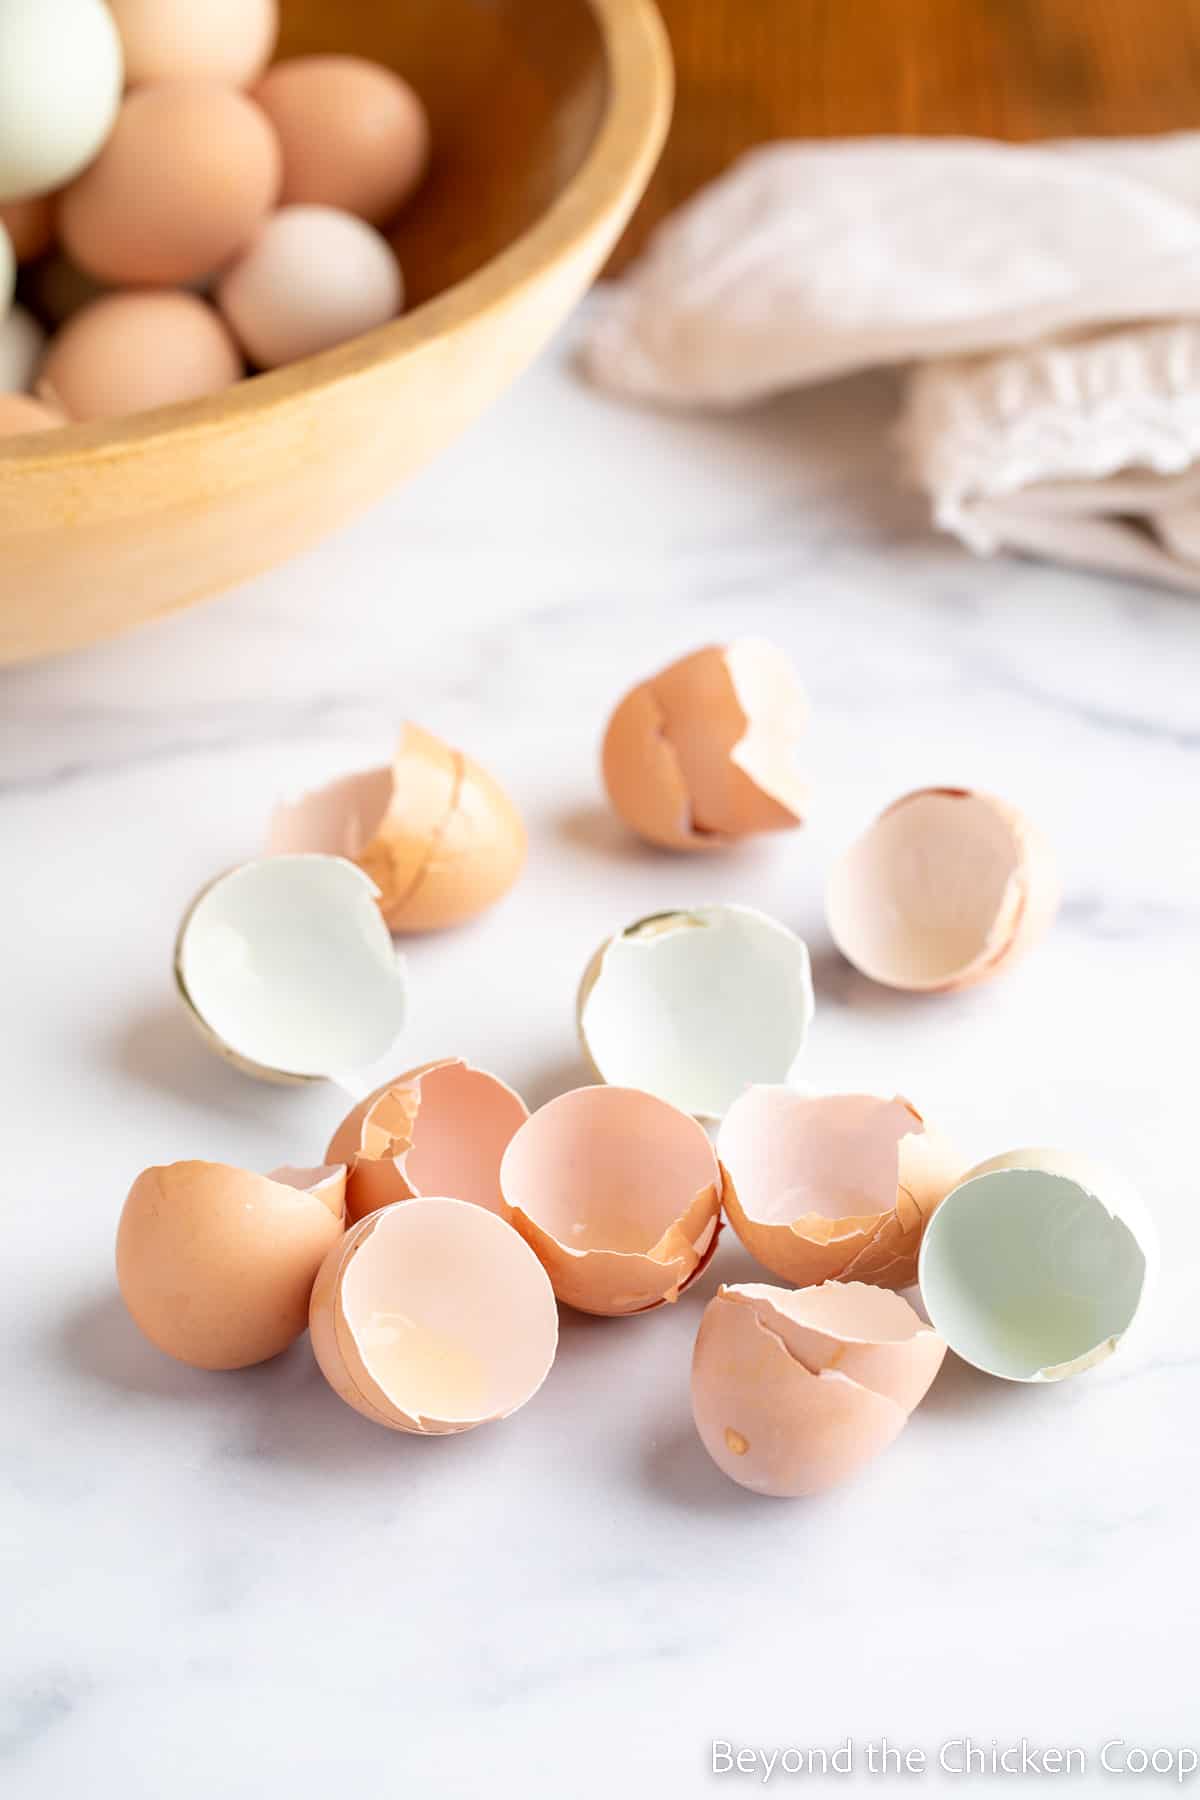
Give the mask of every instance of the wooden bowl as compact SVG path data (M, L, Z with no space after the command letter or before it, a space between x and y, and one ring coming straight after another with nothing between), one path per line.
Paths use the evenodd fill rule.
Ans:
M651 0L283 0L282 56L335 48L387 62L410 78L430 107L435 145L435 169L395 235L413 309L401 319L328 353L250 380L207 400L19 440L0 451L0 664L77 647L201 599L284 560L363 508L452 439L532 359L601 266L647 181L667 130L671 93L670 51Z

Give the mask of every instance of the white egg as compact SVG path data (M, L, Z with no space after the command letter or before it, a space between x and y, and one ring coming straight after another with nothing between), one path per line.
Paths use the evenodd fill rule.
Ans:
M45 335L39 324L23 306L15 305L6 317L0 316L0 393L25 393L31 388L45 346Z
M122 51L113 18L103 0L0 0L0 203L40 194L70 182L96 155L113 125L124 81Z

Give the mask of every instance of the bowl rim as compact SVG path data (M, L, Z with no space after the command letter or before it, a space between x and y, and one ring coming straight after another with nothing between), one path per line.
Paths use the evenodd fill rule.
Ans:
M233 421L283 411L294 402L354 379L397 358L431 350L465 324L502 309L517 292L563 261L651 170L666 137L673 97L673 65L665 27L652 0L585 0L598 28L608 72L608 96L597 133L579 168L541 216L481 268L406 314L334 348L277 369L243 379L215 394L113 419L77 423L0 443L0 470L9 475L20 469L63 472L94 466L100 451L113 460L138 454L165 437L176 443L227 430Z

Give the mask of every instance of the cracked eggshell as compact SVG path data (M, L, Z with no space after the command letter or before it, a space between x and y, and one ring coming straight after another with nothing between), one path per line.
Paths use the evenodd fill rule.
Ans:
M760 1284L722 1286L705 1311L695 1345L692 1368L693 1414L701 1440L719 1468L742 1486L766 1495L797 1497L818 1493L848 1478L895 1440L936 1376L946 1347L901 1296L861 1284L835 1282L795 1292Z
M577 1001L577 1028L584 1052L601 1081L645 1090L702 1120L719 1119L750 1082L788 1082L802 1051L814 1010L810 958L804 942L776 920L743 905L703 905L687 911L664 912L635 922L601 946L585 971Z
M502 1218L459 1199L436 1196L416 1198L373 1213L352 1227L326 1257L313 1288L310 1309L311 1341L320 1368L336 1394L362 1415L392 1429L421 1434L453 1434L509 1415L534 1396L550 1370L557 1347L558 1315L550 1280L530 1248Z
M194 902L181 924L175 948L176 985L189 1015L213 1049L247 1073L278 1083L307 1082L366 1067L391 1050L403 1026L406 1009L405 963L395 950L376 904L377 891L362 871L343 859L318 854L271 857L246 864L216 879Z
M921 1238L938 1204L962 1176L965 1162L942 1136L928 1131L920 1114L905 1098L858 1094L820 1094L810 1089L760 1085L749 1088L729 1109L717 1138L727 1217L744 1246L772 1273L801 1287L837 1279L900 1289L915 1282Z
M720 1227L721 1181L715 1154L704 1130L693 1118L646 1092L616 1087L587 1087L559 1096L530 1116L510 1141L501 1165L501 1189L514 1224L545 1266L559 1299L581 1311L612 1317L639 1312L676 1299L712 1257Z
M500 1191L499 1172L504 1149L530 1113L522 1099L498 1078L455 1057L425 1064L380 1086L348 1114L330 1140L325 1160L347 1164L347 1215L354 1222L383 1207L424 1194L449 1194L507 1218L508 1210Z
M1054 855L1045 839L1018 810L992 795L958 788L929 788L911 793L893 803L846 852L834 869L827 887L827 918L835 943L849 962L875 982L906 991L949 991L991 979L1045 935L1058 908L1060 889Z
M306 1328L310 1293L325 1255L343 1235L345 1168L278 1169L265 1176L222 1164L191 1161L147 1169L135 1180L122 1211L116 1242L117 1278L122 1298L135 1324L152 1343L177 1360L203 1369L226 1370L258 1364L284 1351Z
M727 646L708 646L681 659L635 687L618 706L607 727L602 749L602 775L613 808L631 829L654 844L673 849L715 849L752 834L802 825L808 806L808 786L796 770L794 752L807 724L808 702L788 657L769 642L746 637Z
M1156 1228L1144 1202L1123 1178L1082 1155L1053 1149L1034 1148L1005 1153L970 1170L944 1201L925 1236L918 1267L922 1299L932 1323L959 1358L988 1373L1017 1382L1052 1382L1092 1368L1115 1351L1144 1309L1155 1284L1159 1259Z
M475 761L414 724L405 725L392 765L346 777L277 810L272 820L267 850L272 854L314 850L351 859L376 883L387 926L395 932L429 932L471 920L503 897L516 882L524 863L528 842L521 816L502 786Z

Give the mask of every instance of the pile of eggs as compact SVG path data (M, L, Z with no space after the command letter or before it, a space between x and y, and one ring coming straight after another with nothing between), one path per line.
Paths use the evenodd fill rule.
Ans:
M355 1099L314 1166L261 1175L219 1163L183 1162L144 1171L133 1184L118 1227L117 1278L131 1317L160 1349L197 1367L232 1370L276 1356L305 1330L331 1389L366 1418L395 1430L441 1436L505 1417L534 1396L555 1361L559 1303L608 1318L632 1317L678 1301L708 1266L726 1223L771 1280L721 1286L700 1317L692 1364L693 1421L712 1461L741 1486L771 1496L816 1494L853 1474L894 1441L936 1377L948 1347L973 1366L1008 1381L1056 1382L1099 1363L1117 1347L1142 1309L1156 1273L1155 1231L1140 1199L1118 1176L1073 1152L1036 1148L1005 1152L973 1168L903 1095L821 1091L799 1079L814 1002L808 948L787 926L746 905L692 905L637 920L602 944L581 975L577 1029L598 1081L530 1109L499 1076L451 1056L370 1084L358 1073L389 1055L406 1022L407 970L392 935L457 925L498 901L520 876L525 830L507 792L473 760L410 724L390 765L349 776L277 809L263 857L217 878L187 911L176 944L176 984L190 1017L212 1047L252 1074L274 1081L332 1080ZM898 799L842 854L827 883L829 927L847 959L871 979L911 993L943 992L993 979L1049 928L1059 891L1049 847L1012 806L973 790L935 787ZM635 688L615 710L603 743L603 775L615 810L645 839L678 850L718 850L750 834L798 825L808 802L793 757L807 709L792 667L770 644L748 641L697 651ZM917 1286L925 1316L903 1296Z
M252 370L268 370L325 350L393 319L404 307L404 277L385 230L419 185L430 157L429 126L422 103L404 79L378 64L346 55L309 55L269 65L279 30L275 0L0 0L0 435L18 435L69 423L109 418L216 393Z

